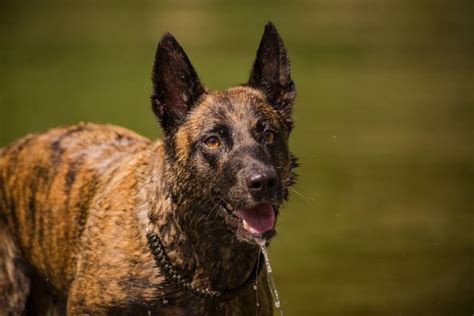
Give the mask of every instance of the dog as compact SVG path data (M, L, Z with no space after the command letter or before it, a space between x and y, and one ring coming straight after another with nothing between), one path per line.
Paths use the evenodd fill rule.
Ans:
M296 158L289 152L288 141L293 127L292 109L296 93L291 76L287 51L274 25L267 22L248 82L224 91L211 91L204 88L183 49L171 34L165 32L157 48L152 75L152 109L164 132L164 139L153 142L131 131L117 126L86 123L55 128L25 136L0 150L0 315L272 315L273 305L259 244L268 243L273 236L280 206L288 198L288 189L295 181Z

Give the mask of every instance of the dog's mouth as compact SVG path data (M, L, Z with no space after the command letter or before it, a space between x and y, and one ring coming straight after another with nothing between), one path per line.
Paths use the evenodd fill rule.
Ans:
M220 202L221 206L227 215L228 222L232 225L237 227L237 228L245 233L246 237L261 239L261 238L268 239L272 237L275 233L274 227L275 225L276 215L275 206L267 202L261 203L253 207L247 208L234 208L229 202Z

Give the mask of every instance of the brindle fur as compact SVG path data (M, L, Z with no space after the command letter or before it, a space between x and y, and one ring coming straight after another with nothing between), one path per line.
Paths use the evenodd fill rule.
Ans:
M152 106L165 132L165 141L154 142L121 127L83 123L77 125L54 128L42 133L30 134L0 150L0 315L38 314L143 315L231 315L272 314L272 304L264 270L258 277L258 310L256 310L256 291L250 287L231 298L200 298L176 286L165 278L153 258L147 245L146 228L153 222L172 262L196 287L208 287L219 290L237 287L245 281L256 264L259 250L255 243L239 228L228 225L226 216L216 203L216 197L223 198L243 206L253 203L241 183L241 173L250 168L274 167L278 177L278 190L268 199L278 206L287 196L287 187L293 183L295 160L288 150L288 137L291 130L291 107L295 95L285 48L273 25L268 22L259 48L249 83L220 92L205 90L181 47L171 35L165 34L158 47L153 75ZM227 149L217 154L202 149L202 136L212 132L221 133ZM262 120L278 132L273 146L259 144L261 130L257 128Z

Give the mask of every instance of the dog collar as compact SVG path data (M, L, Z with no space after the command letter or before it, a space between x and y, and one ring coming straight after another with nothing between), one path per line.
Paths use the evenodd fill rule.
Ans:
M147 239L150 250L157 265L161 270L166 279L172 282L178 287L183 289L201 298L207 298L226 297L233 296L245 289L255 282L262 269L265 258L261 252L252 272L244 282L235 288L222 290L217 290L209 288L202 288L194 286L190 281L183 278L175 267L171 262L165 251L162 241L155 232L154 225L152 224L152 229L147 229Z

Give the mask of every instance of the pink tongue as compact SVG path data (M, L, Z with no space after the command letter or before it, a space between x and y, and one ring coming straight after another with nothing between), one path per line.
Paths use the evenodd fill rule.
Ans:
M265 232L273 229L275 220L275 212L273 206L269 203L262 203L251 209L239 209L234 212L236 216L243 220L243 224L245 229L253 233L263 234Z

